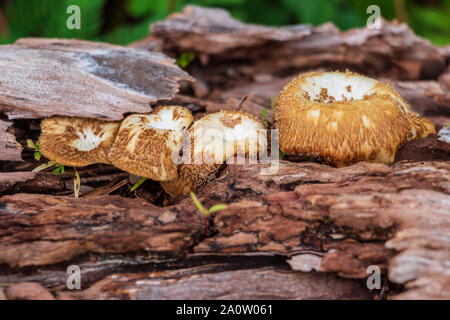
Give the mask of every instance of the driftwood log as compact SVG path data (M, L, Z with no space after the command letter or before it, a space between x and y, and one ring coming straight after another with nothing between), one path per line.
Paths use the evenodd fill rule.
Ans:
M279 165L268 174L267 165L224 165L216 178L198 191L197 196L206 208L222 202L228 207L205 219L189 197L170 198L156 182L147 181L135 191L129 191L135 181L125 173L106 165L90 166L79 170L82 186L79 199L73 198L73 170L67 167L65 173L57 176L49 172L30 172L38 164L33 158L33 151L25 148L27 138L35 138L39 133L39 120L17 120L21 118L38 118L56 114L113 119L119 119L127 112L148 112L157 100L187 106L197 117L222 109L241 109L261 118L264 109L270 126L272 119L271 103L285 83L301 71L346 68L388 81L408 100L414 110L431 119L438 130L450 122L450 95L448 81L450 50L436 47L416 35L404 24L383 22L381 30L357 29L341 32L330 24L314 27L306 25L276 28L245 24L231 18L225 11L188 6L182 11L152 25L149 37L132 45L135 49L79 41L30 39L0 48L0 55L13 51L17 62L32 51L39 57L51 57L53 69L34 62L51 79L62 79L55 88L25 87L26 79L13 83L12 66L0 64L7 74L1 73L0 107L13 122L0 121L1 148L0 181L0 299L450 299L450 146L435 135L403 145L392 165L362 163L340 169L292 158L273 163ZM177 95L178 81L192 79L189 75L176 67L166 55L175 58L185 52L196 52L196 58L186 69L197 81L182 86ZM72 264L81 268L81 290L68 290L66 270ZM60 92L70 84L65 78L64 62L84 81L66 96ZM369 290L366 284L369 265L381 269L381 288ZM98 85L108 97L70 97L80 90L91 89ZM144 72L136 79L130 76L139 69L152 69L156 62L161 73L156 81ZM73 109L61 108L58 99L73 103ZM97 72L88 66L95 62L106 70ZM104 61L97 57L104 50L110 52ZM50 91L57 99L50 101L45 97ZM111 79L110 67L120 80ZM14 95L7 93L21 85Z

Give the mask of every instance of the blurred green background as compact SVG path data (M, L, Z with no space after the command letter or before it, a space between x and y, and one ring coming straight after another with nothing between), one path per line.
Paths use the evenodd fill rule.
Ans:
M450 43L450 0L279 0L0 0L0 43L11 43L19 38L28 36L75 38L103 41L120 44L126 44L144 38L148 33L148 25L155 21L164 19L169 13L178 12L187 4L193 4L210 7L222 7L230 11L235 18L248 22L270 25L281 25L305 23L317 25L330 21L343 30L364 26L367 18L366 8L374 3L380 7L382 16L389 20L395 19L408 23L416 33L427 38L433 43L442 45ZM66 28L66 19L70 16L66 12L66 8L74 3L81 8L81 30L70 30Z

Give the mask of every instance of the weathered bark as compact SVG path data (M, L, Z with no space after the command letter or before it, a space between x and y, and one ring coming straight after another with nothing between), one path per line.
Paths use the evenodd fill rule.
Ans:
M202 228L202 216L176 206L169 208L158 208L141 199L129 199L116 196L107 196L88 199L80 199L32 194L17 194L0 198L0 263L22 267L27 266L53 264L65 261L87 252L118 253L140 251L177 256L181 256L191 247Z
M114 120L120 120L128 112L144 113L152 110L150 104L169 99L178 91L180 80L193 80L188 74L175 65L173 60L161 54L101 43L76 40L54 39L32 39L19 39L14 45L0 46L0 110L4 111L10 119L27 118L40 118L55 115L61 115Z
M17 142L15 136L7 131L8 127L12 125L12 123L7 122L0 120L0 160L13 161L22 161L21 153L22 149L21 145Z
M241 270L223 271L217 272L217 266L213 265L192 268L158 272L127 274L114 274L96 283L86 290L79 292L60 292L58 297L62 299L178 299L186 300L197 299L221 299L225 300L232 299L236 300L249 299L263 300L268 299L370 299L372 294L363 287L364 283L357 283L346 280L340 279L334 275L308 274L273 268L265 268Z
M225 10L200 8L193 6L186 6L181 14L172 14L168 19L152 24L150 41L158 40L163 50L180 52L193 51L199 53L201 62L211 61L212 65L218 65L217 70L224 67L220 62L241 58L241 63L234 68L237 74L257 74L279 72L293 68L302 69L309 69L317 67L342 68L351 67L366 74L381 75L391 78L412 80L437 77L444 70L446 57L427 41L415 35L405 24L391 23L383 21L381 29L354 29L341 33L333 24L325 24L319 27L304 25L281 27L266 27L242 23L233 19ZM221 73L217 72L212 74L212 78ZM140 46L146 46L143 42Z

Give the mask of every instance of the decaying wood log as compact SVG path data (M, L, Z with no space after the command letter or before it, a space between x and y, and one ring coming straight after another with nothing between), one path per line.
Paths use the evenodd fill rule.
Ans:
M392 165L361 162L348 167L336 168L291 157L279 162L279 170L268 170L267 165L224 165L216 179L197 191L197 196L206 208L222 202L228 206L205 219L189 197L170 198L156 182L147 181L136 191L131 192L128 175L104 164L80 169L82 189L80 199L69 196L73 191L73 173L70 168L58 177L48 172L26 172L35 166L30 149L24 152L25 165L10 162L0 177L0 299L123 299L314 299L380 298L381 292L368 290L365 281L368 265L380 266L385 285L382 298L403 299L450 298L450 216L450 145L432 136L407 143L398 152ZM187 51L196 53L196 59L186 68L198 81L177 95L180 80L193 80L164 55L106 44L56 39L24 39L11 46L0 46L0 107L11 118L36 118L59 114L107 119L120 119L125 112L150 112L150 104L162 99L188 107L196 118L222 109L243 110L261 118L264 109L268 109L265 120L273 121L271 105L285 83L301 71L348 68L392 83L418 113L431 118L438 130L450 120L450 90L448 80L449 48L437 48L414 34L405 24L383 22L381 30L356 29L340 33L332 24L315 27L305 25L277 28L246 24L234 20L224 10L189 7L152 26L149 38L132 45L137 48L157 50L174 57ZM14 152L0 145L0 160L5 156L20 160L20 146L7 130L8 123L0 121L0 141L14 145ZM82 291L69 291L66 286L66 267L77 264L82 270ZM28 137L27 129L38 135L38 123L16 119L17 138L22 144Z
M86 252L119 253L138 251L161 252L177 258L184 256L193 245L194 254L207 257L224 254L274 254L286 256L294 270L332 272L344 277L361 279L367 276L366 267L375 264L383 270L388 270L391 281L409 286L420 284L421 290L433 292L434 281L447 281L442 270L448 262L448 235L450 231L450 221L446 215L450 202L450 164L445 162L399 163L391 167L380 164L359 163L352 166L338 169L313 163L295 163L282 161L278 173L271 175L261 175L261 166L249 165L228 165L219 177L197 193L206 206L221 202L229 204L228 209L216 213L210 228L212 233L199 240L202 219L188 197L173 207L157 208L139 200L125 199L114 196L86 200L63 197L18 194L1 198L2 208L0 212L1 240L0 261L13 266L44 265L66 261ZM411 271L399 256L393 257L397 251L410 255L409 259L424 259L421 255L430 247L442 251L430 257L434 262ZM149 289L132 290L136 275L124 276L126 296L134 298L154 297ZM96 297L113 298L121 289L108 291ZM158 280L164 298L165 290L180 290L176 287L167 289L164 281ZM103 287L107 283L115 282L113 277L97 285ZM128 290L134 291L136 295L130 296ZM448 295L444 289L439 295ZM90 297L91 291L87 291L85 297ZM383 245L389 239L388 246Z
M16 140L15 136L7 131L8 127L12 125L12 123L7 122L0 120L0 160L13 161L22 161L21 153L23 148Z
M21 267L25 266L53 264L70 259L86 252L118 253L138 251L143 251L178 256L183 254L191 246L202 229L202 221L201 216L176 206L171 208L159 208L141 199L129 199L116 196L106 196L88 199L77 199L69 197L59 197L34 194L17 194L0 198L0 263Z
M255 74L279 72L293 68L302 69L309 69L317 67L340 68L352 68L366 74L387 76L392 79L406 79L411 80L435 78L444 70L446 57L427 41L417 36L405 24L382 22L382 29L354 29L341 33L333 24L326 24L319 27L304 25L281 27L266 27L242 23L232 18L226 11L219 9L208 9L191 6L186 6L181 14L172 14L168 19L152 24L150 40L158 39L162 44L163 51L173 50L177 52L193 51L199 53L201 62L211 61L210 65L218 65L216 71L226 67L219 62L241 59L240 65L233 67L235 74ZM211 75L215 76L221 72L216 72Z
M0 46L0 110L4 111L10 119L27 118L40 118L55 115L61 115L114 120L120 120L125 112L147 113L152 110L150 104L169 99L178 91L180 80L193 80L189 75L174 64L174 60L157 53L101 43L76 40L54 39L31 39L20 39L13 45Z
M228 166L220 177L199 192L200 199L215 199L210 203L235 201L225 211L216 213L213 223L215 234L199 243L193 250L198 253L275 252L294 256L290 261L292 268L304 271L312 270L335 272L344 277L365 278L367 265L377 264L381 269L388 266L391 281L413 287L420 286L424 297L449 297L448 289L436 293L434 287L450 281L445 267L449 262L449 249L450 219L448 215L450 204L450 167L448 162L400 163L391 168L384 165L361 163L346 168L336 169L314 164L297 164L282 162L279 172L272 176L261 176L258 166ZM428 255L429 264L422 265L419 261L424 261L423 255ZM388 249L404 252L392 260L394 252ZM382 243L390 239L387 248ZM428 248L438 249L428 252ZM410 261L416 261L417 267Z
M129 274L114 274L96 283L86 290L78 292L61 291L58 298L69 299L179 299L185 300L198 299L233 299L238 300L247 299L368 299L372 296L369 291L363 287L364 283L356 283L331 275L299 273L273 268L266 268L225 271L217 272L217 266L203 266L193 268L177 270L169 270L160 272Z

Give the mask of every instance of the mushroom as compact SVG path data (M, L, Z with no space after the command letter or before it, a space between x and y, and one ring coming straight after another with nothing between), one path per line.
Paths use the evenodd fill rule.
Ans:
M112 164L120 169L135 175L159 181L171 180L177 178L177 160L182 147L183 135L186 129L190 126L193 121L193 117L190 111L184 107L176 106L161 106L152 111L150 114L136 114L128 116L122 123L119 130L114 143L110 150L108 157Z
M44 156L50 160L65 166L81 167L97 163L104 163L109 164L108 155L109 150L113 143L119 127L119 122L110 122L93 119L75 118L56 116L42 120L41 125L41 134L39 138L40 151Z
M282 90L276 102L276 107L274 112L275 126L279 131L279 137L280 149L286 154L291 155L295 154L322 158L328 163L338 166L344 166L361 160L386 163L393 163L396 152L405 142L425 137L431 133L436 133L432 122L412 112L404 99L388 84L360 75L348 71L344 73L338 72L314 72L303 74L289 82Z
M165 181L160 183L166 192L173 196L185 195L201 186L210 180L214 179L220 166L228 159L235 156L246 156L251 159L255 159L267 150L267 138L264 124L258 119L247 113L239 111L220 111L220 112L209 114L194 123L188 131L189 137L185 141L185 145L183 149L188 151L183 153L183 161L178 168L178 178L171 181Z

